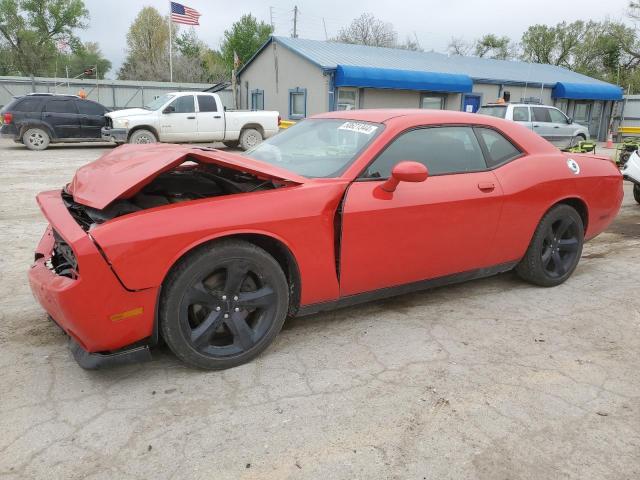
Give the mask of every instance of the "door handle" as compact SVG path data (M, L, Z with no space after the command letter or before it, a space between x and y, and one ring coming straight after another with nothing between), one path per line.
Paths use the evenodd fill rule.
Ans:
M219 115L214 115L213 119L214 118L219 119L222 117Z
M477 184L480 191L487 193L493 191L495 188L495 184L491 182L481 182Z
M197 117L193 116L189 116L185 118L189 119L194 119Z
M554 126L555 129L561 128L558 126Z
M534 128L538 128L540 126L538 125L533 125Z

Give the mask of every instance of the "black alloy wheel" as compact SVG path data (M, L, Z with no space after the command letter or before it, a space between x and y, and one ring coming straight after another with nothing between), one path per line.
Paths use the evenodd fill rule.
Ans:
M516 273L525 280L538 285L547 287L559 285L569 278L577 266L581 255L584 241L584 225L581 217L572 206L565 204L559 204L550 209L544 216L536 229L530 244L525 255L516 267Z
M197 251L174 270L168 279L167 292L161 305L161 323L164 339L177 356L191 365L208 369L222 369L245 363L265 349L282 327L288 308L288 283L278 263L265 251L251 244L243 242L223 242L210 248Z

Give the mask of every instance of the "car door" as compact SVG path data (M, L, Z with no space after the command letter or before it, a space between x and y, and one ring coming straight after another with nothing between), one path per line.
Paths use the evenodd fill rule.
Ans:
M168 141L185 142L197 140L197 125L194 95L182 95L174 99L169 105L165 107L161 113L160 124L160 133L162 141Z
M343 296L474 270L486 266L500 213L502 198L501 189L492 171L488 171L482 151L472 127L445 126L413 129L396 138L372 163L357 181L349 187L344 200L340 265L340 289ZM381 187L394 165L403 160L412 160L424 163L431 172L426 181L419 183L400 183L394 193L386 193Z
M75 139L80 138L80 118L73 98L51 98L45 104L42 114L43 121L49 125L52 129L56 138L63 139Z
M80 136L83 138L95 139L96 138L101 138L101 130L106 124L105 118L106 108L98 103L84 99L74 100L80 116Z
M531 108L532 122L532 130L539 135L551 142L554 143L557 135L551 120L549 109L545 107L533 106Z
M220 111L213 95L199 95L197 97L198 108L197 117L198 139L206 142L220 141L224 139L225 127L225 123L224 112Z
M554 108L550 108L549 112L555 133L554 138L554 143L562 147L570 146L574 136L573 134L574 128L569 122L568 118L559 110Z

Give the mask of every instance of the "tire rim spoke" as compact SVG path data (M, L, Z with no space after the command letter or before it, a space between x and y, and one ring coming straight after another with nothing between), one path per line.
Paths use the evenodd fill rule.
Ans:
M547 268L551 260L552 256L552 249L551 247L547 247L542 256L542 263L545 268Z
M554 272L558 274L560 276L567 272L561 257L558 251L555 251L552 255L552 257L554 265Z
M217 295L210 292L202 283L203 282L199 282L193 286L187 291L186 296L188 300L190 305L196 304L208 306L216 306L219 302Z
M573 222L568 218L563 218L560 223L556 231L556 236L558 239L562 238L567 231L569 229Z
M258 290L251 292L241 292L239 295L238 305L241 307L249 308L268 307L273 303L275 294L273 290L270 287L266 286Z
M217 311L211 311L203 321L201 324L191 331L191 340L196 346L201 347L207 344L213 333L218 329L221 324L222 316L221 312Z
M578 240L575 238L571 238L569 239L563 239L559 240L558 245L559 249L564 252L573 252L577 251L578 247Z
M252 347L254 344L254 338L253 331L246 322L246 314L242 312L235 312L231 314L231 318L225 322L231 331L234 338L234 342L245 351Z
M241 287L247 276L249 271L249 266L243 262L235 262L227 267L225 284L224 289L227 294L233 294L239 292Z

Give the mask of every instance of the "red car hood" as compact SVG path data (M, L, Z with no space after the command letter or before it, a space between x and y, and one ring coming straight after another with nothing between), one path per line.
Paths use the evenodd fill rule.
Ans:
M189 146L169 144L155 144L151 145L123 145L105 154L95 161L78 169L69 187L69 191L76 202L97 209L102 209L118 198L127 198L134 195L157 176L187 161L189 157L199 162L220 165L256 175L260 178L278 180L300 184L306 182L305 178L283 169L238 154Z

